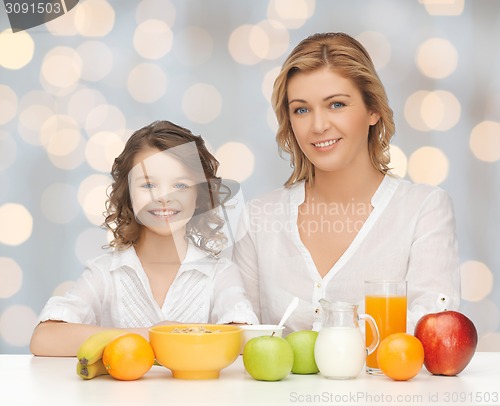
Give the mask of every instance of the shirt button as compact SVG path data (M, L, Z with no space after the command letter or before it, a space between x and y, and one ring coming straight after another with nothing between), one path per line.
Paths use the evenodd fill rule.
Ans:
M319 281L317 284L316 282L316 287L319 288L321 288L321 284Z
M319 308L317 308L313 311L317 314L319 314L319 310L320 312Z

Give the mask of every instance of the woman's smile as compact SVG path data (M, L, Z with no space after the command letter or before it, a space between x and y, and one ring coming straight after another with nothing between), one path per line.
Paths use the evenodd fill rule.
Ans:
M321 151L331 150L342 138L338 138L334 139L330 139L313 143L311 144L316 148Z

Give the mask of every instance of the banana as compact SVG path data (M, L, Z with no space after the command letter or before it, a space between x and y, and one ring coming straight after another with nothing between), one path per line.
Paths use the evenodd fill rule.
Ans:
M79 362L83 366L90 365L95 363L102 358L103 353L105 348L107 344L115 338L126 333L122 330L105 330L94 334L87 338L81 345L77 353L77 357Z
M109 374L108 370L107 370L100 358L98 361L92 364L87 365L83 365L79 362L77 362L77 373L82 379L89 380L101 375Z

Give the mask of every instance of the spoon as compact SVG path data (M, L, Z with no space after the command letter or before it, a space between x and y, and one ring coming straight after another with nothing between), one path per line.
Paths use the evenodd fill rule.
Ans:
M294 298L288 306L285 311L278 325L279 328L283 327L283 326L286 321L296 308L297 307L299 302L299 298L298 297L294 297Z

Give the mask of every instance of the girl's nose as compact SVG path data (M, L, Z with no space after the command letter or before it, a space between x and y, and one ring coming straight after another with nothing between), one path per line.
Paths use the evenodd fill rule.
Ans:
M155 196L155 200L160 203L167 203L171 201L172 200L171 193L170 191L170 193L165 190L160 190L158 194Z

